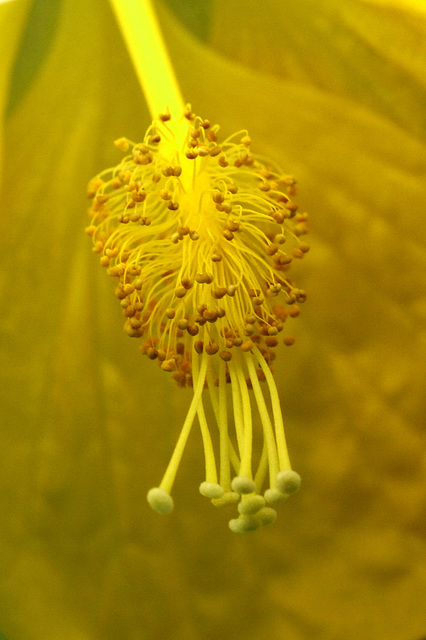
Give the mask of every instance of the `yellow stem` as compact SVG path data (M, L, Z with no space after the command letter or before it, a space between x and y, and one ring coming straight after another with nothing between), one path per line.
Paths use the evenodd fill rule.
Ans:
M173 118L178 119L184 112L184 102L160 29L151 0L109 0L114 11L147 101L152 118L157 118L159 114L169 110Z

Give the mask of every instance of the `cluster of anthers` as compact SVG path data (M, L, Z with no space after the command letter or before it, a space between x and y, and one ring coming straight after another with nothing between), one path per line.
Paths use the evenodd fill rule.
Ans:
M115 292L124 313L126 334L141 340L140 351L154 361L181 386L193 388L193 398L174 452L160 485L147 493L150 506L160 514L173 510L172 487L193 422L197 415L205 454L205 479L198 490L217 506L237 503L239 516L228 523L232 531L243 533L273 522L277 513L271 506L298 490L301 478L290 466L279 399L271 368L279 342L290 346L295 340L283 331L287 319L296 317L307 295L289 279L287 272L294 258L302 258L310 247L299 238L305 234L307 213L300 213L292 199L295 189L295 177L285 174L270 161L252 153L246 130L219 142L219 127L194 115L188 106L182 119L175 123L168 114L162 114L150 125L142 144L121 138L114 144L127 155L117 167L102 172L90 182L88 192L91 222L86 231L93 239L93 251L100 255L100 263L117 283ZM205 389L217 429L210 433L205 412ZM257 432L263 435L263 446L256 442ZM252 453L259 447L255 470ZM219 451L219 470L216 465L215 449ZM262 495L267 475L267 487Z

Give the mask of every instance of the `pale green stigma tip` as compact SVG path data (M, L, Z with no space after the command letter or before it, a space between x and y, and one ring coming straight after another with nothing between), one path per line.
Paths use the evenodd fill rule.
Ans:
M211 499L221 499L224 494L224 489L217 483L209 482L205 481L200 484L199 489L200 493L204 496Z
M231 492L225 492L221 498L216 499L212 499L212 504L215 506L224 506L231 505L237 503L240 499L240 495L239 493L230 491Z
M277 517L277 512L273 509L269 507L265 507L259 511L256 515L256 517L262 526L266 526L274 523Z
M233 479L231 484L233 491L234 491L240 494L249 494L255 492L255 484L253 480L247 477L242 476L238 476Z
M254 531L259 528L261 524L260 520L256 517L252 516L241 516L236 519L231 519L229 522L229 527L232 532L242 534Z
M241 502L238 505L238 510L240 514L246 516L255 514L261 509L265 506L265 499L260 495L252 495L243 498Z
M288 494L285 494L278 490L279 489L273 488L275 489L267 489L264 493L264 497L267 503L270 504L274 504L278 502L282 501L288 498Z
M169 493L164 490L160 488L156 487L149 490L147 497L148 502L153 510L160 514L167 514L172 512L174 507L173 500Z
M291 494L297 492L300 488L301 482L301 478L298 473L289 469L281 471L277 474L276 486L278 490L285 494Z

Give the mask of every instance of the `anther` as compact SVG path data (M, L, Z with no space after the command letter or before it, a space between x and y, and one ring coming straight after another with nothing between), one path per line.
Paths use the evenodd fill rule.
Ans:
M284 253L279 253L274 256L274 263L279 266L282 266L290 264L292 262L292 258L286 254Z
M269 290L272 294L276 295L277 294L281 291L282 285L279 283L277 283L273 285L270 285Z
M270 191L271 187L271 186L268 182L264 181L259 184L259 189L264 192Z
M191 289L193 287L194 283L194 282L192 279L188 278L182 278L181 283L183 287L187 290Z
M271 243L266 249L266 253L268 256L272 256L277 253L277 252L279 249L278 245L274 243Z
M227 288L223 287L218 287L214 289L212 294L215 299L220 299L224 297L227 293Z
M197 325L196 324L192 324L190 323L187 328L187 332L193 337L197 335L199 333L199 329Z
M213 201L217 204L220 204L224 202L225 198L225 197L219 190L215 190L213 193L212 197Z
M272 216L274 219L278 224L282 224L286 216L284 212L280 210L279 210L272 212Z
M214 355L219 351L219 347L215 342L211 342L211 343L205 346L205 350L208 355Z
M176 368L176 363L174 359L167 359L169 360L164 360L161 365L161 369L167 372L171 372L175 370Z
M235 285L231 285L227 288L226 292L228 296L232 297L235 295L237 288L237 286Z
M228 220L226 223L225 227L231 231L231 232L235 232L239 230L240 228L240 224L238 221L232 220Z
M298 211L298 206L295 202L289 201L284 204L284 207L293 213L296 213L297 209Z
M130 144L129 146L129 142L126 138L122 137L114 141L114 145L119 149L124 152L128 151Z
M177 324L177 327L183 331L185 331L188 327L189 321L185 318L178 320L176 324Z
M201 284L204 284L210 282L209 278L209 274L205 273L200 273L202 274L196 274L195 277L195 281Z
M194 347L195 351L199 354L202 354L204 349L204 345L202 340L198 340L194 342Z

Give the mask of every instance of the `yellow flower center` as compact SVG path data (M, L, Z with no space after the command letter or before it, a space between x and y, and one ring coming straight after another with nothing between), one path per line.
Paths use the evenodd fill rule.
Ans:
M198 415L206 458L206 480L200 486L201 493L211 498L216 505L239 501L239 518L230 522L231 529L241 533L273 521L276 512L264 505L284 498L298 487L299 477L290 468L279 401L270 367L279 343L292 344L293 338L283 333L286 319L297 316L306 295L288 278L288 270L294 258L301 258L310 247L299 239L306 231L306 213L299 213L294 201L295 177L284 174L275 164L251 153L251 140L245 130L220 142L219 128L194 115L188 106L182 120L173 122L168 114L159 115L149 128L142 143L136 144L124 138L115 142L127 154L117 167L104 171L91 181L87 194L93 201L90 211L91 223L86 232L91 235L102 265L117 282L116 295L123 310L127 335L141 339L141 352L158 363L181 386L192 386L195 394L175 450L160 486L147 495L152 508L164 514L174 507L170 493L192 424ZM252 408L257 407L265 442L255 473L252 468ZM219 479L216 468L216 458L204 410L203 391L206 387L219 432ZM263 496L259 495L269 469L269 487ZM231 384L232 410L229 417L227 383ZM261 384L265 380L270 398L265 402ZM236 476L231 479L231 466Z

